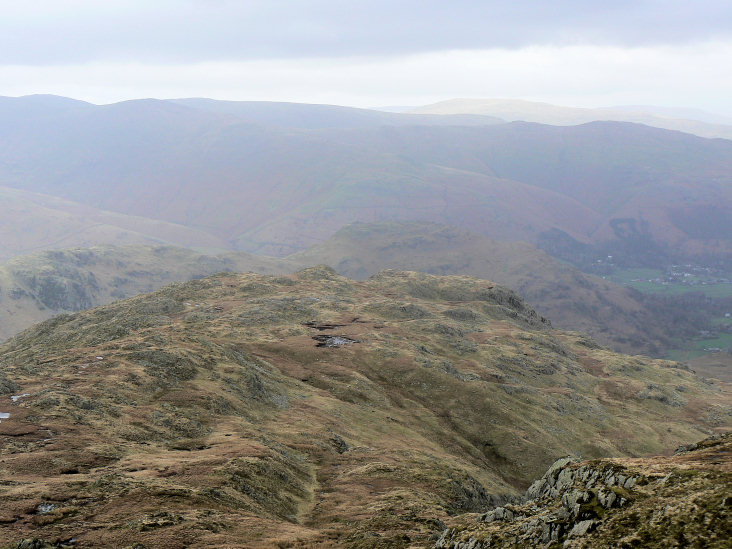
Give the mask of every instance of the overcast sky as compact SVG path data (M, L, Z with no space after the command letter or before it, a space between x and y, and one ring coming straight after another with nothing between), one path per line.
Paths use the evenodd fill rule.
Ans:
M602 3L585 0L421 1L277 0L249 1L209 0L94 0L0 1L0 95L53 93L101 103L140 97L179 97L200 96L240 100L280 100L333 103L360 106L423 104L456 97L505 97L531 99L578 106L642 104L696 107L731 115L732 103L732 0L608 0Z

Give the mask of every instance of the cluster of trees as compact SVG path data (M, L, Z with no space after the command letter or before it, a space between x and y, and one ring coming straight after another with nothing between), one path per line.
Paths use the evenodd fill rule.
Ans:
M712 332L720 330L720 326L714 324L714 319L720 318L726 313L732 311L732 297L726 298L711 298L700 292L694 292L677 295L667 295L647 294L634 290L630 290L636 293L636 298L648 308L664 326L667 335L671 338L690 340L699 336L702 331Z

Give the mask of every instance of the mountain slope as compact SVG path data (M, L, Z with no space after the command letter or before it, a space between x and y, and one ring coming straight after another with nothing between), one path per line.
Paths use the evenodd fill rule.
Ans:
M346 277L365 278L385 269L412 270L442 275L461 274L495 281L516 291L558 327L589 334L598 341L622 352L659 354L669 343L664 331L663 319L656 316L628 290L596 277L584 274L570 266L559 262L526 242L499 242L477 234L429 223L394 223L390 224L355 224L342 229L326 242L289 257L303 265L328 264Z
M619 351L657 355L668 345L663 327L663 317L655 316L627 290L596 277L584 275L572 267L558 262L528 243L503 243L469 232L428 223L356 224L342 229L326 242L284 259L261 257L238 252L213 256L171 247L101 247L44 252L17 258L0 265L0 339L4 339L33 324L59 313L77 311L153 290L173 282L181 282L223 271L251 271L261 273L288 273L311 265L328 264L344 276L365 278L385 269L412 270L436 274L462 274L495 281L516 290L558 327L587 333L603 344Z
M673 363L628 357L597 348L590 339L553 330L513 292L488 282L468 278L385 272L365 282L350 281L325 268L313 268L288 277L223 274L41 323L0 346L0 410L9 416L1 420L0 542L8 544L26 538L74 540L77 546L205 547L322 546L385 547L427 546L450 514L480 510L522 490L556 458L570 452L590 457L646 454L701 438L701 430L729 428L729 393L726 385L704 383Z
M732 235L727 213L732 207L732 141L704 139L686 134L619 122L598 122L574 127L559 127L520 123L481 128L397 128L374 135L359 135L373 146L417 163L421 160L473 173L478 172L512 181L523 181L573 202L562 204L553 201L536 204L536 214L517 218L526 222L525 233L541 234L540 222L532 225L531 219L551 218L559 226L558 218L563 217L562 225L570 226L575 240L597 243L615 242L623 245L621 253L641 257L660 246L670 253L690 256L706 254L715 257L728 257L732 249ZM517 220L515 213L523 203L533 212L534 202L516 194L500 202L512 205L508 219ZM474 219L460 220L459 212L454 213L455 224L473 230L467 223ZM485 212L488 219L496 219L490 209ZM490 204L487 198L480 206Z
M409 223L354 224L340 230L326 242L283 259L254 256L241 252L231 252L214 256L172 247L100 247L43 252L17 258L0 265L0 339L6 338L31 325L59 313L76 311L156 289L168 283L202 277L221 271L251 271L261 273L291 273L298 269L318 264L327 264L346 276L362 279L384 269L413 270L436 274L462 274L495 281L516 290L559 328L583 332L617 351L663 357L666 350L678 346L678 340L670 341L671 335L698 334L699 320L675 309L660 307L637 292L581 272L569 265L559 262L526 242L499 242L478 234L434 224L415 222Z
M0 261L42 250L66 248L76 246L150 244L165 244L210 249L225 249L229 244L210 233L170 222L101 210L76 202L60 199L53 196L4 187L0 187Z
M7 186L31 190L130 215L163 220L205 231L235 249L283 256L323 240L347 222L398 218L455 217L483 230L529 236L538 229L556 226L576 236L575 226L586 220L582 228L590 228L589 212L564 197L522 183L503 181L488 175L426 164L423 157L415 161L380 150L392 134L389 129L359 130L306 131L262 127L242 122L234 116L207 112L162 101L144 100L104 106L71 118L62 113L40 126L30 122L18 125L0 141L0 176ZM561 213L575 212L573 224L563 223ZM544 211L544 204L555 204L556 213ZM378 140L370 145L371 131Z

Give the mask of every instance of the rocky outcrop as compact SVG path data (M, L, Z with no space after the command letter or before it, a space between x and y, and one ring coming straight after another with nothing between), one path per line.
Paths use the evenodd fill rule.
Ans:
M723 527L716 521L728 519L728 502L732 492L729 469L707 471L701 466L698 455L693 455L693 468L662 474L673 462L667 464L672 458L657 458L648 472L634 463L629 466L619 461L603 460L582 463L570 457L557 460L544 475L530 486L520 504L497 507L461 524L445 529L434 547L440 549L478 549L508 547L668 547L665 537L673 535L675 539L687 539L691 536L683 531L698 514L711 542L703 547L724 547L715 544L730 533L712 531ZM684 453L701 453L714 459L709 463L715 470L722 454L730 455L732 435L711 437L705 442L682 447L674 457L684 462ZM687 514L674 503L686 499L693 500L692 512ZM713 506L711 512L702 505L708 501ZM643 524L645 529L637 529L636 524ZM646 513L648 520L638 519Z
M506 526L512 533L515 541L523 545L540 545L583 536L595 528L599 519L606 510L626 505L632 497L630 490L642 477L621 472L615 466L585 464L578 466L577 459L568 457L557 460L544 475L530 486L521 504L495 508L480 515L478 520L486 524L498 523ZM446 529L434 547L442 549L477 549L497 546L492 537L482 540L471 538L466 541L454 540L458 531Z

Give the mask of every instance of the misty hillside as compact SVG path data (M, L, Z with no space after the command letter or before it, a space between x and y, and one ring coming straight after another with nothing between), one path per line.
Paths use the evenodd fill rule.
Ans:
M325 240L343 225L355 221L426 220L459 226L494 238L538 242L544 234L568 238L577 243L618 243L618 253L634 260L645 257L648 249L685 256L713 254L726 258L732 250L732 236L726 213L732 206L732 143L621 122L597 122L581 126L559 127L520 123L473 126L384 126L367 128L293 129L247 123L223 106L215 112L162 101L142 100L97 107L54 100L39 112L38 98L13 100L13 116L0 117L0 179L5 186L52 195L101 209L182 225L226 243L226 248L284 256ZM31 114L25 120L21 114L26 107Z
M150 244L163 245L173 245L212 250L225 250L230 246L225 240L217 237L206 231L155 219L102 210L88 205L43 194L0 186L0 261L42 250L57 249L79 246Z

